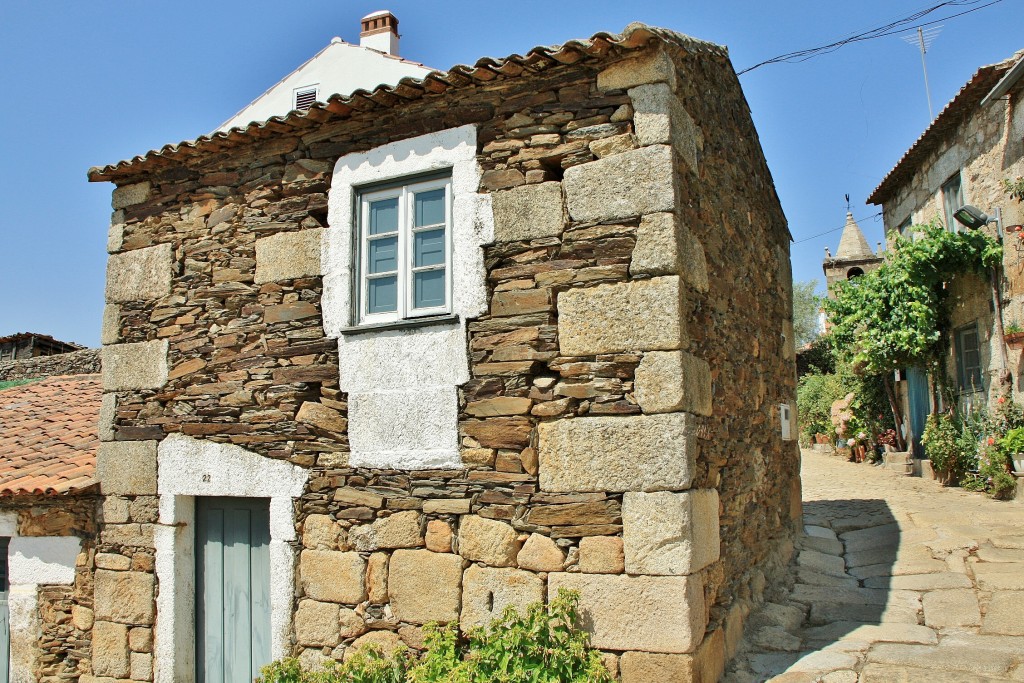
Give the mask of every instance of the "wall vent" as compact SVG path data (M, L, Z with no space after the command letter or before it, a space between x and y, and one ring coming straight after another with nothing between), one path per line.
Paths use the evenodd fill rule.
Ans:
M318 89L316 86L299 88L294 91L294 109L304 111L309 109L317 101Z

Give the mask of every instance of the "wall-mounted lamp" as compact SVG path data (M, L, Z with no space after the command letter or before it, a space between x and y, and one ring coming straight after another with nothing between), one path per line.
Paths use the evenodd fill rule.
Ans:
M953 215L956 220L967 228L975 230L979 229L991 223L996 223L997 227L997 234L1000 241L1003 237L1001 218L1001 209L995 209L995 215L991 217L976 207L969 205L964 205L955 211Z

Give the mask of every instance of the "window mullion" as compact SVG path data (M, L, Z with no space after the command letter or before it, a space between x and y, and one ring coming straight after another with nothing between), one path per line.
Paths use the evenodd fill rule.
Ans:
M399 219L399 238L398 279L400 307L400 318L407 318L410 308L409 295L410 279L407 274L409 254L409 242L412 238L408 227L410 223L410 208L411 194L408 187L403 187L400 204Z

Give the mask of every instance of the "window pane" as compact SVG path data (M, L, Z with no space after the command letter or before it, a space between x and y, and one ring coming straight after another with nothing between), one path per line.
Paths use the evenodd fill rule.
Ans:
M414 273L414 308L427 308L445 306L445 270L440 270Z
M445 223L445 188L417 193L415 197L415 227Z
M368 293L367 312L371 314L376 313L393 312L397 310L397 275L368 280Z
M441 229L419 232L414 234L415 257L414 267L441 265L445 263L445 231Z
M372 274L398 270L398 236L370 240L368 248L368 272Z
M374 235L384 233L397 231L398 227L398 198L392 198L372 202L370 203L369 216L369 234Z

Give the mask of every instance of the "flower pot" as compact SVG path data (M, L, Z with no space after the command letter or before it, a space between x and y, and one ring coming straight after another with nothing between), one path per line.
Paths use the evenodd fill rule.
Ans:
M1006 344L1012 348L1020 348L1024 347L1024 331L1020 331L1018 332L1008 332L1004 334L1004 340Z
M1017 453L1012 456L1013 469L1016 473L1020 474L1024 474L1024 453Z

